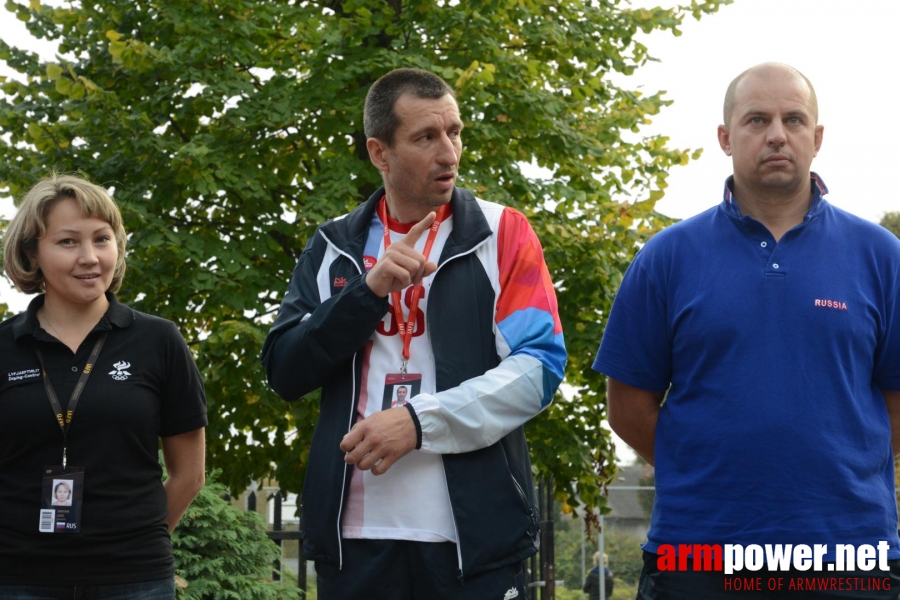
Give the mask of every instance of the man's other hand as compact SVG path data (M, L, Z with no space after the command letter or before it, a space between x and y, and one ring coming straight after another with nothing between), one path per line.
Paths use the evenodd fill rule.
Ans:
M371 470L374 475L382 475L398 460L416 448L417 439L415 426L407 408L397 407L376 413L357 423L353 427L344 437L340 445L341 450L347 453L344 460L362 470Z

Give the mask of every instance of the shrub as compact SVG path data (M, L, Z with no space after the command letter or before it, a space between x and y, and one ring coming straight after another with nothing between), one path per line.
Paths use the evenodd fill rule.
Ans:
M241 511L223 499L227 489L217 481L218 471L209 474L205 485L185 514L172 536L172 542L177 575L187 581L187 588L178 590L178 598L185 600L285 600L302 598L302 593L295 587L271 580L273 563L280 558L280 548L267 537L265 524L261 516L251 511Z

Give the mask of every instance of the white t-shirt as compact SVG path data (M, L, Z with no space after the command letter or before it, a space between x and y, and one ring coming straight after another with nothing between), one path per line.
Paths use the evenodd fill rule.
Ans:
M387 473L377 476L353 467L348 497L342 516L342 535L349 539L389 539L434 542L457 541L441 455L415 450L393 464ZM398 390L404 382L391 380L389 392L385 392L389 374L400 374L403 344L395 318L393 299L388 296L392 306L362 351L362 377L358 408L358 421L398 403ZM434 358L425 325L433 274L423 280L424 293L419 300L417 317L410 346L410 356L407 373L421 375L420 393L434 394L436 390ZM364 251L366 271L371 269L384 252L384 226L375 212ZM452 228L452 214L441 223L428 259L436 263ZM392 244L405 236L412 224L402 225L389 218ZM401 292L404 320L409 321L409 304L412 290L411 286ZM428 231L417 241L416 250L423 252ZM408 400L412 398L413 386L405 385Z

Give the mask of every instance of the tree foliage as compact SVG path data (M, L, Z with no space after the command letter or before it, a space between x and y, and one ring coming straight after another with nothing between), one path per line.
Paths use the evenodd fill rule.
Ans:
M0 41L0 59L23 76L3 81L0 111L0 192L18 197L50 169L76 171L113 188L130 232L129 269L121 296L135 308L175 320L194 349L206 383L210 406L209 449L211 466L223 467L223 482L238 490L252 477L274 476L289 491L301 489L318 401L314 396L287 406L268 389L257 356L297 258L317 224L350 210L377 187L380 176L367 160L361 120L365 92L375 79L394 67L413 66L433 71L455 86L466 129L459 183L487 199L516 207L528 214L543 244L555 280L570 357L566 380L575 397L561 398L528 427L536 468L554 474L559 498L602 505L601 487L614 468L609 436L599 425L605 417L604 381L590 369L614 291L637 246L667 222L653 211L665 188L668 169L689 162L691 151L669 148L665 136L642 137L640 128L669 101L660 94L628 89L628 76L652 57L635 35L663 29L677 35L683 18L711 13L732 0L696 0L676 8L633 9L623 0L474 0L463 2L412 0L339 0L270 2L266 0L97 0L58 7L8 0L6 6L36 37L59 41L59 56L49 63ZM538 178L524 164L544 169Z
M227 489L217 481L219 472L214 471L172 534L172 542L177 574L185 580L187 587L179 590L178 598L185 600L222 600L229 598L236 600L287 600L301 598L299 589L272 580L273 563L281 557L279 547L267 538L265 522L257 512L239 510L222 498Z
M882 218L879 224L893 233L900 239L900 212L887 212Z

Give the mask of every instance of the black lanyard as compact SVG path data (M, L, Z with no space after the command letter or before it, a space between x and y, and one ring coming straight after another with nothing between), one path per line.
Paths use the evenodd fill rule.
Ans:
M36 343L34 349L40 363L46 392L51 405L61 429L63 436L63 442L62 466L65 470L67 458L66 454L67 440L66 442L67 431L72 420L73 414L80 396L91 373L94 364L108 335L108 330L100 336L95 344L68 403L65 418L62 409L45 367L42 354Z

